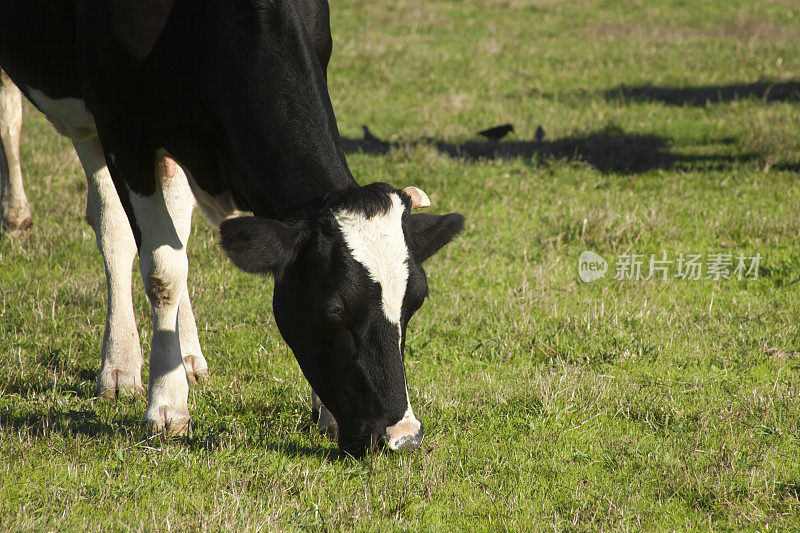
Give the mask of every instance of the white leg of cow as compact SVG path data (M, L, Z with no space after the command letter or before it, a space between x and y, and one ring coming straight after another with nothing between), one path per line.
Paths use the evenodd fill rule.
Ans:
M182 356L187 377L190 383L194 383L201 382L208 378L208 366L200 345L194 316L189 296L188 289L184 288L178 315L180 339Z
M200 345L196 324L188 291L188 287L184 285L178 312L179 334L182 356L187 377L190 383L195 383L205 380L208 376L208 366ZM171 159L161 154L157 167L159 175L157 179L163 183L170 183L170 190L188 202L189 208L181 211L181 219L176 221L176 227L185 251L187 247L191 231L191 218L195 199L183 169Z
M141 375L143 361L140 342L133 309L131 286L131 269L137 250L128 219L124 211L107 168L99 140L95 137L88 140L73 142L87 177L88 188L86 218L94 230L98 249L103 256L106 276L107 296L106 324L101 353L101 366L98 374L96 391L98 396L108 398L127 393L143 394Z
M130 194L131 202L142 237L139 250L140 268L145 288L151 304L153 319L153 334L150 358L150 372L147 410L144 418L154 429L163 430L170 434L186 433L190 419L187 400L189 384L181 353L179 308L186 292L188 264L184 243L189 233L194 200L183 173L178 173L174 162L160 157L157 166L159 178L155 193L149 197Z
M325 434L332 439L336 439L338 434L338 425L334 417L321 401L317 394L312 390L312 416L315 420L319 431Z
M20 161L20 140L22 120L22 104L21 93L4 72L0 71L0 225L3 231L12 236L17 235L31 226L32 222L31 210L24 191Z

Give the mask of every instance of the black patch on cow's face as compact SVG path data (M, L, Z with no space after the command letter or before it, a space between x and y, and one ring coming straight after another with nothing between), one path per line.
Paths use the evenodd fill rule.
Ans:
M224 222L221 227L222 246L237 266L251 272L258 271L275 275L273 306L276 322L282 335L293 351L307 379L338 422L340 448L356 456L382 441L387 427L399 422L409 407L403 361L403 351L406 326L427 295L427 281L421 262L454 237L462 225L453 223L453 216L463 221L459 215L419 219L409 213L407 203L402 206L402 228L396 228L402 243L407 274L397 323L387 312L382 286L362 260L357 260L336 216L343 211L362 214L367 220L384 215L399 204L391 195L399 195L398 191L384 184L375 184L336 195L312 216L292 224L260 219L235 219ZM427 236L416 235L418 231L425 231Z

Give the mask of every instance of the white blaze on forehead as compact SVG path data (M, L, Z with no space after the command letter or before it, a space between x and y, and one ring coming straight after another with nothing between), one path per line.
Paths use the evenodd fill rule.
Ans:
M362 213L356 213L344 210L337 213L336 218L346 243L354 258L365 267L371 279L379 284L381 288L383 310L387 318L394 324L399 326L403 301L408 279L408 253L401 221L404 207L398 194L391 194L391 208L385 213L368 218Z
M365 267L371 279L381 285L382 305L385 316L398 328L398 346L401 352L402 333L400 324L402 305L406 290L408 277L408 267L407 262L409 254L402 228L403 203L397 194L390 194L391 208L385 213L368 218L362 213L343 211L337 213L336 218L346 243L354 258ZM420 438L421 424L414 415L406 390L407 409L402 419L385 430L389 448L396 450Z

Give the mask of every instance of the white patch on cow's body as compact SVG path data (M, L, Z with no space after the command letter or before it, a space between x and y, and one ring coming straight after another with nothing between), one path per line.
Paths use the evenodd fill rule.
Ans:
M107 289L107 306L106 324L101 353L101 368L98 375L97 392L100 396L112 397L119 393L144 393L141 381L142 359L139 336L134 315L131 293L131 269L137 250L128 219L125 213L105 162L105 158L98 138L96 136L83 140L72 140L85 171L88 187L86 218L95 231L97 246L104 259ZM170 196L178 222L176 226L184 248L190 233L189 221L194 203L182 170L162 153L156 165L157 179L163 192ZM200 346L188 291L184 283L178 313L180 347L187 377L192 383L208 376L208 367ZM187 205L178 206L182 202Z
M97 133L94 118L83 100L72 98L51 99L40 90L28 87L27 92L36 105L41 109L58 132L70 138L74 141L82 141L95 137Z
M336 218L346 243L354 258L365 267L371 279L379 284L381 289L383 311L388 320L399 327L403 300L405 295L408 277L408 252L401 224L404 207L398 195L390 194L392 206L386 213L367 218L363 213L356 213L344 210L337 213Z
M151 367L150 408L146 417L160 427L171 420L188 419L185 388L186 377L193 382L208 375L207 364L201 350L186 284L187 262L185 248L190 233L191 215L195 201L184 172L162 152L157 155L157 194L146 199L134 194L130 197L144 236L143 249L148 251L139 263L143 272L148 272L145 284L151 297L156 295L160 301L154 310L154 333L151 357L164 361ZM52 99L36 88L28 88L28 94L60 133L71 138L84 168L88 182L87 219L95 231L98 248L104 257L108 294L107 319L102 351L102 362L97 385L98 394L112 396L119 392L139 392L143 390L141 383L142 358L131 298L131 269L136 247L128 220L111 179L98 138L94 118L82 100L73 98ZM165 233L178 234L181 246L175 246L174 242L148 249L153 243L166 239ZM179 343L162 332L174 332L179 331ZM181 354L182 365L173 365L176 353ZM115 156L109 153L109 158L114 164ZM162 372L162 366L168 366L170 370Z
M150 377L148 395L148 406L144 419L156 428L165 429L171 433L182 433L186 431L189 420L188 403L188 383L181 350L181 327L186 325L179 319L179 307L187 288L188 261L185 246L189 236L194 197L183 172L170 173L161 160L169 154L162 152L157 155L156 171L158 176L156 191L148 198L129 191L129 196L142 236L139 252L141 273L153 312L153 334L150 358Z
M157 155L157 182L160 183L165 195L171 195L170 208L170 213L185 251L191 231L191 217L195 202L194 192L191 187L191 180L188 172L165 152L161 150ZM181 352L187 377L191 383L204 379L208 376L208 367L201 348L198 336L196 323L193 313L187 285L185 284L182 292L178 315L178 328Z

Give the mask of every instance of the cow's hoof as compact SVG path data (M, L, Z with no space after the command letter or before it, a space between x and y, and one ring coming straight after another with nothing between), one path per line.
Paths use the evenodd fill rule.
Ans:
M16 238L29 229L32 225L32 217L28 208L27 212L14 210L3 214L2 225L2 232L10 237Z
M183 362L188 381L192 384L200 383L206 381L209 377L208 367L204 357L200 356L188 355L183 357Z
M128 372L118 369L112 369L105 371L101 371L97 379L96 396L105 399L113 399L117 397L127 397L144 396L144 389L142 385L140 373L136 372Z
M147 428L153 433L160 433L166 436L181 436L187 434L191 425L191 419L187 410L173 409L162 406L154 410L148 409L144 417L143 421Z

